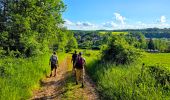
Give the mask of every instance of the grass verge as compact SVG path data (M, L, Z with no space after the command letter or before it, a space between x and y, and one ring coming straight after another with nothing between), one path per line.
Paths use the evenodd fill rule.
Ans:
M94 54L90 56L86 56L87 66L87 71L94 81L96 82L98 90L102 99L106 100L106 99L110 100L125 99L129 100L133 99L137 99L142 100L140 99L153 100L159 100L164 99L166 100L170 98L170 86L169 82L170 74L169 68L170 64L169 62L170 58L170 54L161 54L163 53L158 54L154 54L146 53L140 61L136 61L136 62L130 65L119 65L117 66L108 62L102 62L101 63L100 58L101 57L95 56L99 54L93 55L96 53L92 53ZM143 69L142 67L142 63L145 63L145 67Z
M39 56L24 59L22 58L17 58L7 57L3 59L0 59L0 96L0 100L13 100L26 99L30 98L32 94L32 90L36 89L34 88L39 88L39 80L43 78L44 76L48 75L50 71L49 60L50 54L47 54ZM60 61L65 58L65 54L64 53L60 53L58 54L59 58L59 62Z

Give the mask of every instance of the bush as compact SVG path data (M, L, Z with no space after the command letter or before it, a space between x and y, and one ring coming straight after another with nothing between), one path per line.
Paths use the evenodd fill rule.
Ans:
M117 64L130 64L130 63L135 61L139 56L140 55L141 55L139 50L128 44L128 43L125 39L124 37L120 36L114 36L113 38L107 47L106 46L104 51L103 49L103 56L104 60L108 61L112 61L116 63Z

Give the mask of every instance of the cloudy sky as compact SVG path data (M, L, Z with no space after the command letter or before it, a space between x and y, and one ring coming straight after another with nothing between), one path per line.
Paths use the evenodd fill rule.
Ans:
M63 15L65 22L64 27L65 25L68 29L81 30L92 30L105 29L109 30L124 29L135 29L148 28L152 28L156 27L159 28L170 28L170 8L169 3L170 5L170 0L64 0L64 2L67 6L67 8Z

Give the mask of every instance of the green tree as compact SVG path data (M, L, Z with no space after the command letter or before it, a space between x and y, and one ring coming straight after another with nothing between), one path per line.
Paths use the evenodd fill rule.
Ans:
M145 37L142 33L138 33L139 38L138 36L138 38L140 43L140 48L142 49L146 49L146 41Z
M168 40L166 39L155 39L154 41L155 49L159 50L161 52L167 52L168 48Z
M71 38L69 39L67 44L66 47L66 52L68 52L72 51L72 50L77 48L78 46L77 40L72 36L73 37L69 37Z
M49 50L48 46L49 46L51 42L50 40L54 38L58 39L60 35L61 34L65 34L61 31L61 25L63 22L62 17L62 13L65 9L65 6L62 0L2 0L0 3L0 24L1 28L0 32L4 35L0 37L3 39L0 45L0 47L1 45L5 51L9 48L10 51L14 50L15 51L19 50L18 51L27 56L30 56L36 54L42 53Z
M148 48L151 52L151 50L155 50L155 46L153 41L151 37L148 43Z
M142 33L130 33L126 35L126 42L127 40L129 44L134 46L134 47L142 49L146 49L147 45L146 42L145 37Z
M130 45L129 44L124 37L125 36L114 36L111 41L108 45L107 47L104 47L103 54L103 58L107 61L111 61L116 63L117 64L129 64L133 62L138 58L140 54L139 49L138 51L135 47L134 49L134 46Z

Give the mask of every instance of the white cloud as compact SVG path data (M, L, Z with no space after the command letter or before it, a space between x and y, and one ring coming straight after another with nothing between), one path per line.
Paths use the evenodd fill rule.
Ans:
M68 28L69 29L77 29L82 30L80 29L87 30L92 30L90 29L94 30L92 29L97 29L98 26L89 22L83 22L77 21L79 22L73 22L67 19L65 19L64 22L64 26Z
M78 22L77 21L76 26L85 26L83 27L95 26L95 25L89 22Z
M74 25L74 23L67 19L65 19L64 22L65 25Z
M117 26L117 24L112 21L110 22L103 23L103 25L101 26L108 28L113 28Z
M115 21L111 21L104 22L100 24L100 23L97 24L86 21L82 22L84 21L73 22L69 20L66 19L64 25L65 26L69 29L78 30L97 30L104 29L109 30L124 29L136 29L151 28L170 28L170 24L166 22L168 21L167 20L165 16L161 16L158 23L158 20L154 22L150 23L145 23L141 21L137 21L133 23L126 23L124 22L125 18L126 17L123 17L119 14L114 15L117 16L117 20ZM118 22L120 23L116 22L116 21L120 21Z
M77 26L81 26L83 24L81 22L77 22L76 25Z
M166 17L165 16L161 16L160 21L162 23L166 23Z
M125 22L124 22L126 18L122 16L118 13L114 13L116 20L117 21L121 22L121 24L125 24Z

